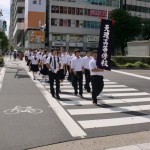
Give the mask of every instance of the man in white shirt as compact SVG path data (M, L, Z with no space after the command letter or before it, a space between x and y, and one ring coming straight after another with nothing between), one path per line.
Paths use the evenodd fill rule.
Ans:
M92 58L91 56L91 52L89 48L87 51L86 49L86 55L87 56L83 57L83 63L85 75L85 86L84 84L85 91L86 89L89 94L91 91L90 84L89 86L90 82L90 79L91 81L90 76L90 72L89 63Z
M80 50L75 50L75 56L72 60L71 63L71 67L73 74L73 86L75 91L74 94L77 95L78 93L78 81L79 83L79 93L80 97L84 97L82 96L83 92L83 86L82 88L83 84L83 61L81 57L80 56Z
M96 50L95 49L92 53L92 56L93 58L89 63L91 77L92 89L92 94L93 104L97 105L97 96L102 92L104 85L103 77L102 74L104 71L104 69L101 69L97 67L96 63L97 59L97 55L98 51Z
M52 53L51 57L48 57L46 62L47 64L47 66L49 70L49 76L50 86L50 90L53 98L54 96L55 98L55 92L56 94L56 98L59 99L60 99L59 93L60 89L59 73L60 67L61 66L59 58L57 55L57 49L52 49L51 52ZM56 93L54 90L54 79L56 82Z

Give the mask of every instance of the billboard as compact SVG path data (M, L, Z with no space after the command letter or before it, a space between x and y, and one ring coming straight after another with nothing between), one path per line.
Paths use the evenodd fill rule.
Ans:
M46 0L25 0L25 30L28 29L32 29L37 28L35 29L39 28L39 22L40 20L43 26L45 24L46 10Z

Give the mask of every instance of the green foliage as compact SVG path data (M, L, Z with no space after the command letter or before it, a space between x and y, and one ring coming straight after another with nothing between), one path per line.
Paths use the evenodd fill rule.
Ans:
M111 16L115 21L115 23L113 31L113 45L114 49L121 49L122 55L126 54L125 53L124 49L126 46L127 42L132 40L141 33L141 19L135 16L132 16L127 12L123 9L116 9L112 11Z
M0 39L2 39L1 46L2 49L7 49L9 45L9 42L7 37L5 33L4 32L0 32Z
M117 63L122 64L126 64L128 62L127 59L126 59L123 57L118 57L115 59Z
M0 57L0 65L3 65L4 64L4 60L3 57Z
M123 65L123 68L129 68L130 69L135 68L135 64L133 63L125 63L127 64Z
M150 38L150 20L144 20L142 23L142 36L144 40L149 40Z
M118 66L117 62L113 59L111 59L111 66L117 68L115 67L119 67Z
M150 68L150 66L148 64L140 62L141 61L138 61L134 63L134 64L137 69L141 68L142 69Z

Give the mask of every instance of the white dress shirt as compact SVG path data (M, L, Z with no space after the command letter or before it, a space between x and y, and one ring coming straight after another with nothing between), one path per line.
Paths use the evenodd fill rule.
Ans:
M59 69L60 65L60 60L57 56L50 56L52 57L48 57L46 63L50 65L50 69L56 73ZM54 57L55 57L56 65L56 69L54 69ZM50 62L51 59L51 64ZM59 59L59 63L58 61Z
M89 64L89 63L92 58L91 56L89 57L85 56L84 58L83 56L83 65L84 69L90 69Z
M46 64L47 62L47 60L48 56L44 55L43 54L42 59L43 64Z
M37 65L39 62L39 58L38 58L34 56L31 57L31 62L33 65ZM36 58L36 59L35 60L35 58Z
M93 57L89 63L90 72L91 76L94 75L102 75L102 72L93 72L92 69L97 68L98 68L96 64L96 61Z
M61 57L64 64L67 64L67 55L66 54L62 54Z
M83 61L81 57L78 58L76 57L72 59L71 64L71 69L74 69L74 71L82 71L83 67Z

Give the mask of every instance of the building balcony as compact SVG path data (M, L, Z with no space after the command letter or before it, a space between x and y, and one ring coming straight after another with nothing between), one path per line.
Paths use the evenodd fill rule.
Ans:
M13 37L17 37L19 33L23 30L24 30L24 23L22 23L18 22L15 27L13 34Z

